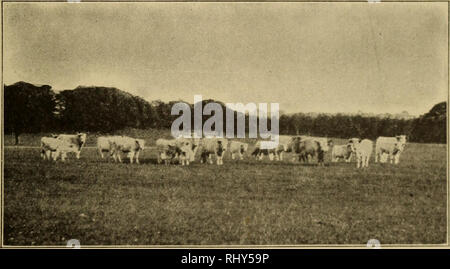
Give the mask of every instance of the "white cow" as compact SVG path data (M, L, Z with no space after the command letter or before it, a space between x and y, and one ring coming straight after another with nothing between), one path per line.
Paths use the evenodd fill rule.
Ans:
M301 142L302 141L309 139L313 139L315 141L319 142L322 150L323 152L327 152L329 151L329 147L332 143L332 140L328 138L324 137L318 137L310 136L300 135L302 136L297 136L301 138Z
M213 153L216 157L216 161L217 165L223 165L223 157L228 148L228 140L225 138L207 137L200 140L200 144L199 146L201 154L201 163L205 163L207 158L208 158L210 163L212 164L213 162L211 157Z
M264 155L268 155L270 160L283 160L283 156L284 152L292 152L292 147L295 137L284 135L280 135L279 138L278 144L272 141L263 141L261 140L256 142L254 151L253 151L252 155L256 157L257 159L262 160L262 159ZM262 142L265 142L268 147L264 148L260 147Z
M356 156L357 168L369 167L368 166L369 160L373 150L373 143L372 141L367 139L363 139L360 143L355 141L352 143L350 145L352 149Z
M71 151L68 152L73 152L76 154L76 158L79 159L80 157L81 151L86 142L87 137L86 133L79 133L75 134L65 134L53 135L53 137L66 142L71 145Z
M142 139L138 139L125 136L120 136L113 139L109 141L110 143L111 150L114 161L122 162L121 153L127 153L131 163L133 163L134 158L139 165L139 153L145 149L145 141Z
M352 154L352 149L350 144L346 144L344 145L334 145L332 148L331 159L332 157L332 162L336 162L340 159L342 159L346 161L346 162L350 162Z
M375 150L375 162L378 162L379 157L381 162L385 162L389 159L391 163L398 164L399 160L401 154L404 150L406 143L406 135L400 135L395 137L378 137L376 141Z
M179 159L181 165L189 165L189 162L195 161L195 154L198 148L198 140L191 139L187 138L167 139L160 138L156 141L157 153L157 159L159 165L163 160L167 166L173 159Z
M229 146L231 154L233 160L235 159L235 155L238 154L241 160L243 160L243 155L248 149L248 143L241 142L237 141L231 141Z
M66 158L68 152L73 152L77 149L76 145L67 142L63 140L52 137L42 137L41 140L41 156L44 160L46 159L51 160L53 154L53 160L56 161L58 157L60 157L62 162L64 162Z
M101 136L97 138L97 147L98 151L101 156L102 160L104 158L104 154L105 152L109 152L112 156L112 150L113 142L117 139L118 139L124 136Z

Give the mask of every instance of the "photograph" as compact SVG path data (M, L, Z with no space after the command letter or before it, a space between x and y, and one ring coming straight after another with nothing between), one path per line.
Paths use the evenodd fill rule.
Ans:
M63 2L2 1L1 192L1 248L10 248L394 248L449 248L448 146L447 103L449 99L449 6L448 2L214 2L89 2L72 0ZM186 253L178 262L210 264L232 261L233 256L212 257ZM249 254L244 262L265 263L270 257L262 252Z

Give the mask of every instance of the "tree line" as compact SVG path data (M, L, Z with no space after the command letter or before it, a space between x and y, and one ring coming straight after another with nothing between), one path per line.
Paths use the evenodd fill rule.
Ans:
M115 131L129 127L143 129L170 129L172 123L179 115L171 115L172 106L179 101L165 102L159 100L150 102L126 92L115 88L101 87L84 87L80 86L72 90L65 90L55 93L49 85L38 86L24 82L18 82L11 85L4 85L4 128L5 134L14 134L18 145L20 134L26 133L49 132L70 132L79 131L111 133ZM301 113L280 116L279 121L280 134L292 135L303 134L342 138L357 137L374 139L379 136L392 136L400 134L406 134L409 141L415 142L438 143L446 143L446 101L436 105L427 113L417 118L409 119L403 119L386 117L337 114L323 114L313 115ZM212 100L203 100L203 106L210 102L219 103L223 109L225 122L225 104ZM236 120L238 112L234 112L235 130L237 125ZM249 117L246 113L245 118L247 131ZM211 116L203 116L204 123ZM188 104L193 112L193 104ZM192 125L194 116L192 112Z

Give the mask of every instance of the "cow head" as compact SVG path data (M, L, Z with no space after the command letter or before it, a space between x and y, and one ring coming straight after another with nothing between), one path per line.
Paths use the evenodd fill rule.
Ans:
M240 153L243 154L248 150L248 145L247 143L243 143L242 145L241 143L240 149Z
M354 152L356 151L355 144L356 143L350 142L347 144L347 152Z
M361 142L361 139L359 138L350 138L348 141L348 143L356 144Z
M406 144L406 135L400 135L395 137L397 141L395 145L395 149L398 153L398 151L401 152L403 151Z
M141 139L137 139L135 140L136 146L139 150L144 150L145 148L145 140Z
M185 156L190 162L193 162L195 160L195 156L194 152L192 148L193 147L191 142L185 141L187 142L183 142L180 148L181 154Z
M84 146L85 142L86 144L87 134L85 133L77 133L78 140L80 141L80 147Z
M325 138L319 140L316 142L319 142L321 150L322 151L327 152L329 149L329 140Z

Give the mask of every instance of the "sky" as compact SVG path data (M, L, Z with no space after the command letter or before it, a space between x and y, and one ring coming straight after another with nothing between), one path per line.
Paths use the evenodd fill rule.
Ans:
M159 100L165 101L182 100L192 103L195 95L230 103L279 103L280 110L287 113L299 112L352 113L360 111L368 113L399 113L406 110L412 115L420 115L430 110L433 105L448 99L448 30L447 3L177 3L7 3L3 4L4 83L8 85L20 81L50 85L56 90L72 89L80 85L115 87L142 97L148 101Z

